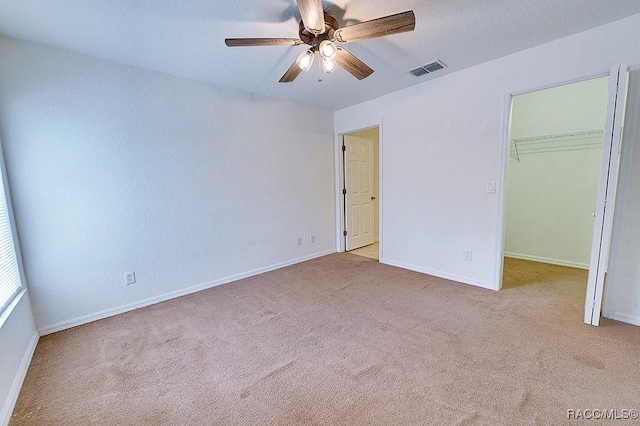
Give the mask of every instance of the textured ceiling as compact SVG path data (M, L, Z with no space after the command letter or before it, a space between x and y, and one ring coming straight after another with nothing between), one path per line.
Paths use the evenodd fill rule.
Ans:
M368 78L360 82L341 69L319 81L319 67L302 74L292 83L282 84L277 81L304 48L300 46L226 48L224 37L296 37L299 18L294 0L0 0L0 34L60 48L100 58L331 110L359 103L442 75L629 16L640 12L640 0L341 0L325 3L325 9L343 25L410 10L416 13L416 31L353 43L345 46L376 71ZM407 72L434 59L440 59L449 66L446 70L416 79Z

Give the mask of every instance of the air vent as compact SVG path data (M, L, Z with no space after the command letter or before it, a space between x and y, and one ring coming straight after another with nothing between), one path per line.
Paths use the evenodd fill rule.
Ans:
M418 77L440 70L446 67L446 66L441 60L437 60L410 71L413 76Z

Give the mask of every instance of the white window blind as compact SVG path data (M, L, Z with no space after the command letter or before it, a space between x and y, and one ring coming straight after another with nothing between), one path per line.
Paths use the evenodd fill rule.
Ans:
M14 244L6 194L4 188L4 182L2 182L2 176L0 173L0 311L1 313L21 289L21 283L16 253Z

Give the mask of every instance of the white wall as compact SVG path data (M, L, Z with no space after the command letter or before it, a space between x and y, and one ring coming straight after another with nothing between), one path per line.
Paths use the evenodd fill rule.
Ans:
M329 112L256 96L0 37L0 127L24 259L37 327L46 333L276 267L335 251L332 120ZM137 284L125 286L124 272L136 271ZM303 237L304 245L297 246L295 237ZM309 244L309 235L316 235L316 244Z
M11 415L35 348L39 336L36 330L28 295L25 291L19 299L6 318L0 317L0 346L1 350L0 363L0 424L7 424Z
M594 218L600 177L603 133L589 136L519 142L517 151L512 143L507 172L507 195L505 253L508 256L589 269ZM517 139L603 129L606 116L608 76L514 96L512 102L511 139Z
M612 236L610 261L607 279L607 288L612 290L605 293L604 315L611 318L640 325L640 214L640 146L640 71L630 72L628 100L620 165L619 180Z
M640 14L629 18L470 68L361 104L335 112L335 133L339 134L384 121L381 138L384 142L382 147L383 229L383 262L480 286L498 289L501 273L503 194L503 166L505 162L509 93L521 92L608 71L613 63L640 58ZM486 193L487 181L499 181L498 191L495 195ZM462 249L473 249L473 261L463 261Z

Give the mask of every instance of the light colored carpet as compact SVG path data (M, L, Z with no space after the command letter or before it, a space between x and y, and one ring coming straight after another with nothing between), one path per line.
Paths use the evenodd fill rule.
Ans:
M374 259L379 260L379 242L374 243L351 251L349 253Z
M47 336L41 338L11 421L15 425L138 425L142 424L205 425L326 424L370 425L565 424L567 409L640 409L640 328L604 319L599 329L582 323L586 271L554 266L535 267L531 262L507 260L507 282L503 291L493 292L384 265L370 259L346 253L335 254Z

